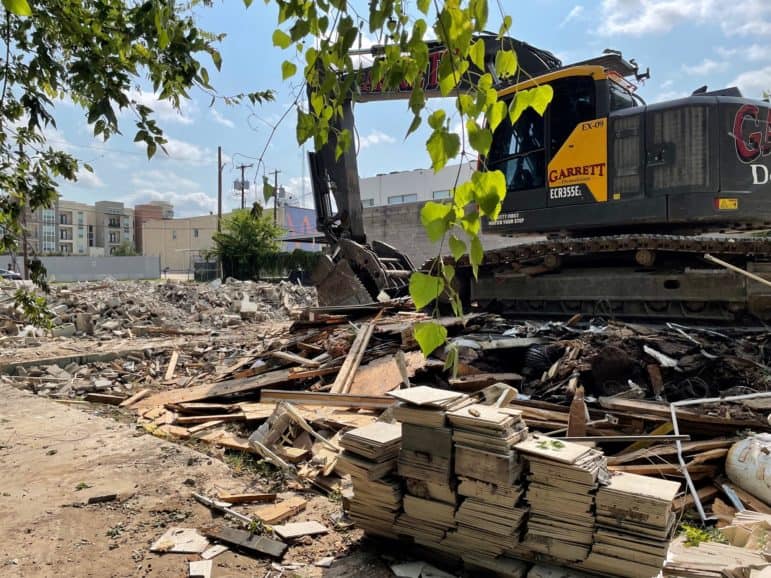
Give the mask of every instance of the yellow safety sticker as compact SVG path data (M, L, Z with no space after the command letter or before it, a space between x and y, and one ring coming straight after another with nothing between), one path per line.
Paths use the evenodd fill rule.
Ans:
M718 210L738 210L739 203L737 198L719 198L717 200Z

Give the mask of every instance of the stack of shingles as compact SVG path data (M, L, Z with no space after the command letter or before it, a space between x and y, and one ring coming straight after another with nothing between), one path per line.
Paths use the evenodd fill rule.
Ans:
M527 429L518 410L475 404L447 414L453 429L453 439L455 447L455 461L454 470L459 480L458 493L463 499L455 515L457 531L449 533L443 543L444 547L463 552L464 560L475 565L497 571L496 558L520 542L520 529L528 510L517 505L523 493L521 483L522 465L514 446L527 437ZM525 566L516 565L524 571Z
M336 468L339 472L351 475L354 495L349 505L349 513L360 528L369 533L394 538L393 525L402 505L402 494L400 481L394 476L401 437L401 425L377 422L373 424L346 432L340 439L340 445L344 450L337 461Z
M600 488L596 496L596 528L592 552L583 566L589 570L631 577L649 578L658 574L667 556L670 540L675 527L675 515L672 510L673 502L681 483L626 473L615 473L607 485Z
M529 470L526 500L531 508L525 539L522 545L527 549L549 555L567 562L577 562L585 560L593 543L594 525L594 495L599 481L607 479L606 459L600 451L578 444L535 435L516 445L516 451L526 454Z
M398 472L405 480L407 492L404 497L404 512L398 519L394 529L397 534L411 536L416 543L438 549L448 530L455 528L455 514L457 498L453 481L453 458L452 430L446 426L446 411L471 403L466 394L420 386L390 393L402 402L394 407L394 417L402 423L403 432L401 449L398 460Z

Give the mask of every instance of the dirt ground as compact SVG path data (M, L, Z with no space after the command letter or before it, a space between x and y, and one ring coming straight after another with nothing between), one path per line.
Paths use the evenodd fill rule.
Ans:
M148 547L170 527L202 528L223 522L191 497L193 491L211 495L221 491L267 491L254 476L234 474L223 461L148 435L132 425L43 398L0 384L0 543L0 577L134 577L179 578L187 576L187 560L199 557L179 554L151 554ZM366 576L376 578L391 575L386 562L368 541L361 544L360 530L337 531L291 546L280 565L228 551L214 559L213 578L300 576L334 578ZM290 521L318 520L331 528L330 517L341 505L310 491L308 508ZM84 506L89 497L117 492L118 500ZM318 568L312 564L325 556L340 557L329 569Z

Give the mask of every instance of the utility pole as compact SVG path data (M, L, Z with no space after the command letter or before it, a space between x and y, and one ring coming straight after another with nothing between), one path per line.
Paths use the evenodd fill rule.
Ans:
M222 153L221 146L218 146L218 205L217 228L217 233L221 232L222 206L222 171L223 167L222 162Z
M275 170L268 174L274 174L274 225L278 224L277 223L277 208L278 186L278 174L283 171Z
M251 168L254 164L242 164L237 167L241 170L241 178L240 182L241 198L241 209L245 209L245 179L244 172L246 168Z

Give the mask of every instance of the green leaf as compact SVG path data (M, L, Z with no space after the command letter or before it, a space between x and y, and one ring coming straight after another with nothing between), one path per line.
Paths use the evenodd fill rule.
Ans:
M295 74L297 70L297 66L293 62L287 61L283 61L282 66L282 80L286 80L286 79L291 77Z
M453 198L456 205L461 208L465 208L470 203L474 201L474 186L472 182L468 181L456 187L453 192Z
M422 122L422 117L419 115L415 115L411 123L405 136L405 138L415 131L419 128Z
M485 70L485 44L482 39L478 39L471 47L469 51L469 55L472 61L476 67L480 70L484 72Z
M430 7L430 1L432 0L418 0L417 3L418 8L422 13L427 15Z
M411 274L409 284L409 292L416 309L420 310L438 298L444 289L444 280L440 277L426 274L419 272L415 272Z
M426 100L424 90L420 87L415 87L412 91L409 101L409 107L413 114L418 115L425 105Z
M435 130L440 130L443 126L445 122L446 114L443 109L438 109L431 114L428 119L428 123L431 128Z
M486 114L490 129L493 133L501 123L507 112L507 108L505 102L501 101L498 101L489 108Z
M426 357L439 347L445 343L447 339L447 329L443 326L435 322L416 323L413 327L413 334L420 347L422 352Z
M432 168L436 173L445 166L449 160L455 158L460 150L460 137L454 133L450 133L445 130L434 131L427 141L427 149L432 160Z
M512 24L512 17L509 15L505 15L503 21L499 29L498 37L501 38L506 35Z
M451 375L454 379L457 375L457 373L459 358L458 349L456 345L451 344L446 347L446 357L444 365L444 370L451 370Z
M494 220L499 215L506 192L506 181L505 177L501 171L492 171L482 172L478 171L473 174L472 181L476 187L476 199L482 214Z
M24 17L32 15L32 11L30 6L26 0L3 0L3 7L10 12L15 15Z
M453 257L456 261L460 259L466 251L466 244L455 236L451 235L449 239L449 246L451 253Z
M296 128L298 144L302 144L307 140L313 136L314 126L313 116L305 112L298 108L298 117L297 128Z
M248 8L250 7L253 1L254 0L243 0L244 2L245 7Z
M442 273L447 286L449 292L451 289L450 285L455 275L455 267L449 264L445 264L442 260Z
M502 50L497 52L495 60L495 70L499 77L503 79L508 78L515 75L518 67L518 62L516 54L513 50Z
M465 232L471 237L478 235L481 229L481 221L478 212L470 212L461 219L461 225Z
M545 113L546 109L553 98L553 89L551 85L546 84L530 89L532 95L530 104L539 115L543 115Z
M273 45L279 47L283 49L287 49L291 45L292 41L291 37L280 29L276 29L273 33L272 38Z
M437 203L433 201L428 201L421 209L420 215L423 226L430 240L434 242L441 240L449 228L448 217L452 211L452 206L448 204Z
M469 254L469 259L472 266L473 273L475 278L478 278L478 267L482 262L484 254L482 243L477 235L474 235L471 239Z
M449 52L445 52L441 59L438 69L438 76L440 91L442 96L448 96L457 85L460 78L453 66L453 59Z
M468 119L466 124L469 137L469 141L473 149L477 151L480 155L485 156L488 154L493 138L492 132L486 128L480 128L473 119Z
M83 163L82 165L85 170L91 173L94 173L94 171L93 167L89 164L87 163Z
M475 20L475 30L481 31L485 30L488 18L488 4L487 0L471 0L469 8Z

